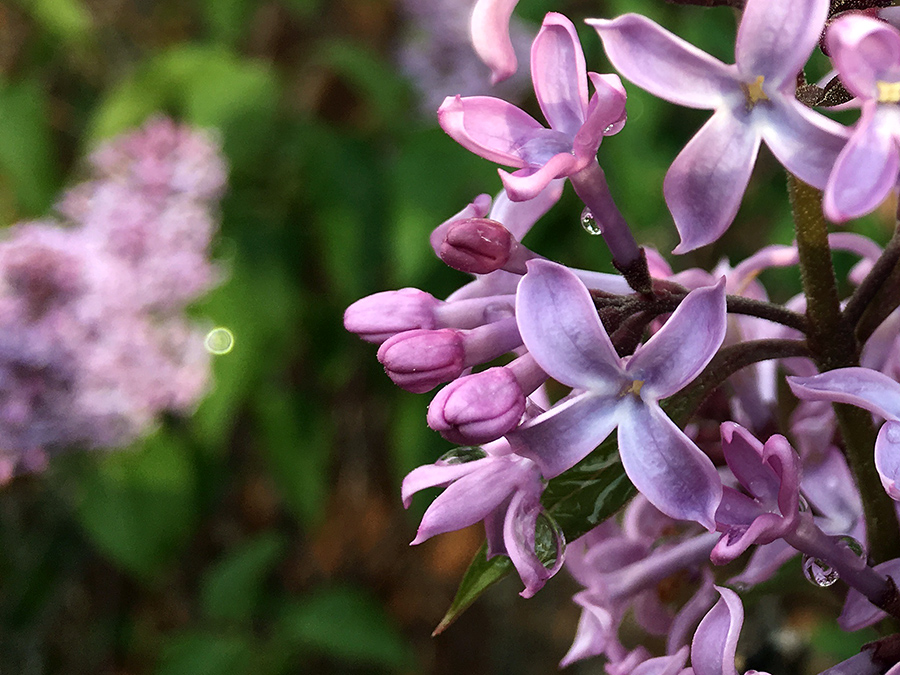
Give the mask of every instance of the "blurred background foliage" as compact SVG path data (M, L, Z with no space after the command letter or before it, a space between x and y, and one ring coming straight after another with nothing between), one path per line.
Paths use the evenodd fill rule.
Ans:
M423 422L428 398L397 391L380 371L371 346L342 331L342 309L365 294L411 285L443 297L465 280L433 258L426 239L432 228L479 194L500 189L494 167L452 143L418 105L434 82L408 77L396 66L406 43L435 36L415 18L424 12L465 17L469 0L13 0L0 5L0 222L6 225L51 214L59 192L82 176L81 157L100 140L134 127L158 111L219 133L230 167L230 186L221 208L222 228L215 254L229 269L228 279L193 311L235 333L235 348L215 361L215 386L191 419L170 419L127 451L60 456L43 475L19 477L0 492L0 674L93 673L180 675L327 673L552 673L574 634L578 611L568 600L574 587L561 575L531 602L518 598L518 580L507 579L439 638L430 638L482 536L477 527L407 548L428 499L418 498L408 514L400 507L399 482L412 467L432 462L450 447ZM676 241L661 195L662 175L706 114L675 108L629 86L629 122L619 137L606 140L599 153L617 200L641 239L667 253ZM734 21L730 11L671 7L661 0L521 1L519 11L526 34L534 34L544 12L555 8L576 19L639 10L724 59L731 60ZM772 158L764 155L729 241L675 262L677 268L714 264L726 251L735 261L770 240L786 243L792 239L782 179ZM567 264L611 270L603 244L578 228L580 207L570 191L529 237L531 247ZM582 32L590 69L608 71L596 34ZM773 295L783 300L799 290L794 270L773 276ZM844 647L828 632L819 643L851 652L859 639ZM864 226L882 242L884 223L876 216ZM526 79L517 101L536 110ZM573 667L572 672L599 672L599 663Z

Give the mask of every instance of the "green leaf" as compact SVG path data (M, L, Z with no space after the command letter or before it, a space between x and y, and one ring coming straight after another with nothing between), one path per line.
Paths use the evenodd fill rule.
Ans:
M218 620L237 623L249 621L258 603L267 576L284 551L286 542L284 537L273 532L267 532L234 550L224 559L206 573L202 582L200 593L201 604L206 615L210 618Z
M325 655L338 662L382 667L394 670L413 671L414 659L411 649L396 626L376 599L355 588L340 586L318 591L286 607L278 619L276 629L282 638L297 646Z
M164 647L160 661L154 671L154 675L237 675L250 672L255 660L253 646L249 638L239 635L221 635L199 632L190 632L179 634Z
M173 435L158 432L131 450L122 450L97 458L95 465L85 470L75 491L75 507L79 522L97 547L123 568L145 579L152 578L177 555L192 529L196 519L195 504L195 474L190 452L181 439Z
M251 11L256 8L256 3L252 3L248 0L203 0L203 10L204 18L214 39L224 45L231 46L237 42L248 25Z
M610 437L587 457L570 469L549 482L542 496L542 501L548 513L562 529L567 542L573 541L613 515L632 498L636 491L625 474L618 455L615 437ZM486 543L475 555L460 584L458 591L447 612L435 630L435 634L440 633L455 620L489 588L513 571L513 566L508 556L497 556L486 560ZM541 542L537 542L538 549L542 549Z
M17 4L21 6L30 14L43 30L66 43L78 43L84 40L90 33L93 23L91 14L81 0L17 0Z
M511 560L508 556L500 555L487 559L487 543L485 542L475 555L465 573L449 609L433 632L433 636L440 634L448 627L489 588L510 574L514 568Z

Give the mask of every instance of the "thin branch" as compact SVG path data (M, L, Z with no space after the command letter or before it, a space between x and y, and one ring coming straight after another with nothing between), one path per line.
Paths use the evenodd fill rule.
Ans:
M868 274L850 298L843 311L844 319L854 326L858 324L863 314L890 277L900 259L900 222L896 227L892 238Z

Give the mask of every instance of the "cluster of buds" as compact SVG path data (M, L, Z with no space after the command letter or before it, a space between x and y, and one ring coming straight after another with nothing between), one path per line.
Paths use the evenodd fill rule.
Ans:
M226 168L215 139L159 117L133 133L105 143L88 158L90 178L65 193L57 207L61 218L13 225L0 243L0 431L0 483L18 473L42 468L50 455L65 449L123 446L149 430L162 412L189 413L208 386L209 358L200 327L185 316L185 307L218 283L222 275L209 260L209 246L217 226L214 209L225 187Z
M546 126L504 99L448 96L437 113L442 128L466 149L516 171L499 170L503 191L493 199L481 195L433 231L430 242L440 260L476 278L442 301L417 288L375 294L349 306L344 327L379 346L378 359L396 385L419 394L440 386L426 415L429 427L463 447L406 476L403 503L424 487L445 487L423 517L414 545L434 535L484 521L489 555L508 554L530 597L563 566L585 587L574 599L583 611L576 637L561 665L602 654L608 675L732 675L743 614L739 593L772 577L788 560L799 555L806 578L819 587L841 580L850 587L839 625L852 631L900 613L900 536L894 500L900 499L900 224L886 249L856 233L828 233L828 222L841 223L873 211L888 197L900 174L900 31L890 23L897 13L875 0L684 0L683 4L728 5L741 11L733 65L722 63L639 14L589 20L614 67L629 81L674 104L715 111L671 165L661 189L681 239L676 255L716 242L735 220L762 142L788 171L797 243L767 246L738 264L674 272L662 254L640 247L616 205L596 156L600 143L625 125L626 94L617 74L588 73L574 24L560 14L548 13L531 49L531 77ZM568 473L608 445L613 433L621 467L639 494L619 515L596 526L558 526L541 502L549 484L564 485ZM567 179L584 204L584 228L603 237L622 276L568 268L527 249L522 238L558 200ZM516 70L516 63L505 28L515 1L479 0L471 18L474 45L499 80ZM900 636L892 635L826 673L900 674ZM782 304L772 303L757 275L771 267L800 267L805 293ZM622 647L617 631L629 609L647 634L666 636L666 654ZM848 277L855 290L842 302L837 291L830 249L847 250L860 258ZM803 68L820 42L837 71L824 87L806 84ZM861 107L859 122L849 129L815 109L838 102ZM688 591L661 599L659 583L675 577ZM552 402L543 384L552 379L565 390ZM875 438L871 413L886 421ZM731 564L728 579L715 571L727 562Z

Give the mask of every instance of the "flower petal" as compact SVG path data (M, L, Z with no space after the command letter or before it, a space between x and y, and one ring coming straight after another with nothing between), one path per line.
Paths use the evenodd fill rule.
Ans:
M900 422L892 421L887 421L879 432L876 441L874 455L874 462L885 490L892 499L900 502Z
M615 68L627 79L656 96L686 107L709 109L717 108L722 102L724 94L739 91L736 68L725 64L664 29L650 19L636 14L627 14L612 20L589 19L585 22L594 27L602 39L606 53Z
M516 302L516 315L522 340L529 351L543 370L558 381L570 387L588 389L597 394L616 395L624 382L625 376L619 358L599 319L589 292L575 274L563 266L545 260L534 260L527 263L528 271L519 284Z
M616 398L587 394L580 394L556 404L553 408L525 423L506 435L515 453L533 460L539 467L544 478L550 479L570 468L596 448L614 429L618 419Z
M762 130L763 140L781 164L803 181L820 189L824 188L834 165L849 136L848 130L840 124L805 106L791 96L781 98L769 106L757 106L757 111L766 118Z
M877 81L895 82L900 76L900 35L897 29L882 21L858 13L848 13L834 20L826 35L826 43L833 62L845 87L851 92L862 99L876 99L878 95Z
M424 489L435 487L445 487L455 481L471 473L485 469L490 466L491 458L486 457L474 461L448 464L440 463L421 466L413 470L403 479L401 489L402 502L405 508L409 508L414 494Z
M626 118L626 93L618 76L610 74L602 75L593 72L588 74L596 93L591 97L585 122L574 136L573 143L573 150L576 157L594 159L603 136L614 135L623 128Z
M470 30L473 47L480 58L492 71L492 84L496 84L512 75L517 70L517 60L509 33L510 17L519 0L478 0L472 10L470 22Z
M727 108L722 108L705 124L678 155L666 175L664 182L664 195L682 240L673 253L683 253L716 241L734 220L746 189L757 155L761 138L759 131Z
M502 170L498 170L504 188L511 201L525 201L534 199L555 179L567 176L578 170L579 160L572 154L568 152L562 152L553 156L541 166L523 168L511 174Z
M881 106L869 104L863 108L863 113L848 142L839 155L826 185L823 206L829 219L840 222L865 215L876 209L887 197L897 182L900 156L896 135L900 128L900 116L895 106Z
M703 619L698 627L691 645L691 659L694 675L738 675L735 666L735 658L736 648L743 621L743 608L738 595L732 590L721 587L716 587L721 597L714 607Z
M574 26L570 20L561 14L550 11L545 17L540 31L532 44L531 55L531 70L535 93L541 109L551 128L561 131L573 137L585 121L588 104L587 72L584 55Z
M792 91L794 87L793 80L809 58L823 31L829 8L829 0L797 0L790 2L771 2L767 0L748 0L745 5L737 35L736 48L736 62L743 76L753 78L762 75L778 88L790 81Z
M551 181L542 191L531 200L523 201L514 201L509 198L505 191L501 191L496 197L488 217L501 223L511 232L517 241L521 241L535 223L555 205L562 195L564 184L564 179L556 179Z
M628 407L620 413L618 437L620 457L627 475L635 486L658 509L673 518L698 522L710 530L715 530L715 513L722 496L722 485L713 463L662 411L657 405L649 405L628 396L623 405Z
M520 595L525 598L530 598L543 587L547 580L560 570L564 562L565 542L560 539L556 540L556 559L552 567L548 568L540 560L536 551L536 533L537 519L542 510L540 502L540 483L538 482L535 489L520 490L513 495L505 518L503 534L506 551L525 586Z
M645 382L640 393L645 400L657 400L673 395L694 379L712 359L724 339L727 325L725 293L725 279L721 278L716 285L698 289L688 294L662 328L629 359L625 368L628 378Z
M884 374L867 368L852 367L833 370L808 378L796 377L788 377L788 382L794 394L802 400L819 400L846 403L866 409L887 419L900 420L900 384Z
M512 104L497 98L481 96L463 97L446 97L438 111L438 120L443 130L466 149L490 161L519 168L527 165L519 149L539 132L544 131L544 127L532 117Z
M722 442L722 449L726 462L740 484L749 490L753 496L774 504L777 498L779 487L779 481L773 470L762 461L764 445L744 428L732 422L724 422L720 427Z

